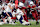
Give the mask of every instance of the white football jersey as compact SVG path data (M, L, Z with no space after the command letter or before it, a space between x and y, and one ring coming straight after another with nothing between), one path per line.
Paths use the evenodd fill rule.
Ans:
M18 8L16 13L19 13L19 15L24 15L24 13Z
M5 9L6 12L11 12L13 10L9 8L9 7L8 5Z
M16 6L15 5L15 3L11 4L12 7Z
M15 16L18 17L16 18L20 19L20 17L24 15L24 14L18 7L16 14L19 14Z
M6 6L4 7L6 12L12 12L12 8L11 10L8 5L10 5L11 7L11 3L7 3L9 4Z
M3 5L0 5L0 14L2 14L2 11Z
M12 16L15 17L16 12L13 11Z

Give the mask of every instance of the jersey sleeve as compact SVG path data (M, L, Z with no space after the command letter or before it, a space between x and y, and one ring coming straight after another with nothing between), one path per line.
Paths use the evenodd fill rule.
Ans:
M26 7L23 7L23 9L26 9Z
M29 4L28 7L29 8L31 8Z
M35 5L32 7L35 8L37 6Z

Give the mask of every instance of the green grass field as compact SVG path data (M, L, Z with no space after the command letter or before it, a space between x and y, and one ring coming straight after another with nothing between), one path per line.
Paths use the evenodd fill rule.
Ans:
M36 25L36 21L30 21L32 25L27 26L25 25L20 24L20 22L16 22L18 23L15 25L8 24L0 25L0 27L40 27L40 22L39 25Z

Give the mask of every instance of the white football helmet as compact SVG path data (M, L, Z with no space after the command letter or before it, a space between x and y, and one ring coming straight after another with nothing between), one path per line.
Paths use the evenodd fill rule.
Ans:
M34 6L32 5L34 4L32 0L29 5L32 6Z
M13 3L13 6L15 6L15 3Z
M25 5L21 2L19 2L19 7L23 7Z

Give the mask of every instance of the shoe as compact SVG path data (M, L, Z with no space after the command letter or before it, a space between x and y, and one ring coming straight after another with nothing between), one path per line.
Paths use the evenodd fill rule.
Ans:
M40 23L37 21L36 24L37 25Z

